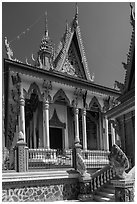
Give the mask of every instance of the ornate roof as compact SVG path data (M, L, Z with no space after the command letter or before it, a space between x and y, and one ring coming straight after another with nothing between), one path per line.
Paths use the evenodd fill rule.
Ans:
M70 26L66 22L66 29L64 34L58 46L55 57L54 64L54 70L63 72L73 76L93 81L93 77L91 78L85 53L81 35L80 27L78 24L78 8L76 5L76 13L74 18Z
M123 84L117 81L116 82L117 87L119 88L122 93L123 94L124 94L134 87L135 86L134 82L135 78L134 80L135 74L135 13L134 13L132 4L130 2L131 11L130 18L130 22L132 26L132 32L130 45L129 50L127 56L127 63L122 63L124 68L126 72L125 75L125 79Z

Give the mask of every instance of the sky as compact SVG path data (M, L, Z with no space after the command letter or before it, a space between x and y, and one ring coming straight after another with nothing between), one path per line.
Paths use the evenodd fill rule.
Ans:
M132 27L130 23L130 7L128 2L78 2L79 17L78 18L84 47L90 73L95 75L95 83L108 87L113 88L115 80L124 83L125 71L121 63L127 61L127 55L130 43L132 31ZM44 18L45 11L47 11L48 19L48 25L49 35L55 46L57 49L59 42L65 31L66 19L70 24L75 14L75 2L11 2L2 2L2 38L3 58L6 58L6 54L4 46L4 37L7 37L14 54L14 57L25 63L26 56L31 63L32 52L36 58L39 48L41 40L44 34L45 19Z

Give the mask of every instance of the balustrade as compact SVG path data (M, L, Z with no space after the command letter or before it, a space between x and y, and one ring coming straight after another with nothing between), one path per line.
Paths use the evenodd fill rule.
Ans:
M109 153L108 151L94 150L81 150L81 153L85 163L88 169L89 168L103 168L104 166L109 164L109 162L108 157Z
M99 188L104 185L104 184L108 182L113 178L115 177L115 170L110 167L110 165L108 165L106 166L100 170L99 170L94 174L92 175L91 186L91 191L94 192Z
M72 150L67 150L61 151L63 150L49 149L29 149L29 168L51 168L62 167L71 167L73 166L72 155Z

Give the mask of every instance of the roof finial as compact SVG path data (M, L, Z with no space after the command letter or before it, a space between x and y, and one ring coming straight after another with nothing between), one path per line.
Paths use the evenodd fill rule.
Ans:
M131 15L130 13L131 24L134 25L135 18L135 14L133 6L130 1Z
M48 37L48 29L47 16L47 10L45 13L45 36Z
M75 12L76 12L75 15L75 20L78 21L78 5L76 1L75 8L76 9Z

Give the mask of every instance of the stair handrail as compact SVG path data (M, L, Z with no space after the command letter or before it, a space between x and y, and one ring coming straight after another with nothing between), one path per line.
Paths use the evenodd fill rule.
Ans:
M115 170L116 169L112 168L109 164L107 165L101 169L97 171L93 174L92 173L91 180L91 190L93 193L98 189L103 186L103 185L111 180L116 176Z

